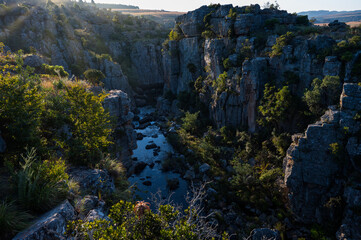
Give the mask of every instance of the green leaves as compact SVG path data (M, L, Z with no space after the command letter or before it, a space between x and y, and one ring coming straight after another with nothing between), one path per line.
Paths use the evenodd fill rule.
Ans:
M267 83L265 86L264 95L260 105L258 108L260 115L258 122L261 126L275 128L280 128L280 122L286 118L290 107L292 102L292 96L288 86L285 86L280 89L276 90L276 87L271 85Z
M324 113L328 106L333 105L337 105L339 101L340 95L342 90L341 83L339 77L331 76L327 76L322 80L317 78L313 80L310 90L305 91L303 99L307 104L311 113L318 117Z
M193 211L185 211L182 213L170 205L160 205L157 214L151 211L147 211L140 217L136 214L135 205L129 202L121 201L110 208L109 220L96 220L92 222L75 221L68 223L67 230L67 234L70 236L84 237L86 239L127 239L131 240L146 239L178 240L182 239L197 240L202 238L196 230L197 222L189 219L197 219L197 214Z
M69 108L68 111L71 124L71 129L72 137L68 143L69 152L71 160L76 163L85 164L89 161L92 162L99 160L100 152L112 143L109 139L112 130L109 113L105 112L102 103L107 95L101 94L97 97L92 93L87 91L79 85L67 87L65 97L69 104Z

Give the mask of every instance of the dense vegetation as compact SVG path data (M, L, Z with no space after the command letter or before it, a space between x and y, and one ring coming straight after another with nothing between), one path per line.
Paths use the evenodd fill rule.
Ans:
M48 210L67 197L71 189L77 189L76 184L70 180L66 170L70 164L74 165L93 166L104 163L103 155L108 153L112 142L113 125L109 115L101 105L107 93L93 94L90 90L91 84L80 80L71 81L63 77L68 75L58 73L64 71L62 67L45 65L38 69L23 66L24 55L21 51L17 54L5 53L1 44L0 107L1 135L7 144L6 152L0 155L2 178L11 184L1 183L0 188L2 193L0 197L1 205L0 221L2 225L0 232L0 236L6 238L24 227L32 215L36 215ZM113 166L108 165L111 170L122 164L114 162ZM53 69L57 74L52 74Z

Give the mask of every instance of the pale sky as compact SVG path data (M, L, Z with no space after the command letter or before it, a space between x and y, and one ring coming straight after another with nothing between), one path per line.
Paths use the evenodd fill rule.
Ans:
M238 5L241 6L258 3L262 6L267 0L240 0L236 1L218 0L209 1L207 0L95 0L95 2L114 3L139 6L142 9L162 9L172 11L190 11L198 8L203 5L209 5L210 3L233 4L234 6ZM312 10L335 10L340 11L345 10L349 11L356 10L361 10L361 0L277 0L282 10L286 10L291 13L296 12ZM275 2L271 0L270 2Z

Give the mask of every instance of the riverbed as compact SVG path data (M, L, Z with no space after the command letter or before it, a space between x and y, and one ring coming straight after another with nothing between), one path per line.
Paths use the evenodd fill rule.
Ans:
M147 164L145 168L140 173L131 175L128 180L131 184L136 186L135 191L135 196L137 200L143 200L151 203L152 194L160 192L162 199L169 199L174 203L178 205L186 206L185 196L186 196L188 188L187 182L181 178L180 174L171 171L167 172L162 171L162 162L173 154L174 150L167 140L157 122L153 121L145 129L136 129L137 134L139 133L143 134L143 139L137 141L137 149L134 150L132 156L134 163L143 162ZM141 112L137 115L142 119L156 110L152 107L144 107L139 109ZM177 189L170 191L167 185L167 181L172 179L178 179L179 183L179 187ZM158 146L156 148L146 149L146 147L152 144ZM139 122L134 122L134 126L139 126Z

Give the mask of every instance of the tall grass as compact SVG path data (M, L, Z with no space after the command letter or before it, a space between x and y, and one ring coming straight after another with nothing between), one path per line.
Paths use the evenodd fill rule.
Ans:
M11 237L10 235L13 235L25 228L27 227L29 222L31 218L31 215L25 212L21 211L18 210L14 203L15 202L11 202L4 200L0 203L0 239L7 239Z
M14 179L18 202L25 208L38 212L46 211L61 201L66 195L68 188L67 182L68 176L65 172L65 164L62 160L52 161L45 161L41 163L37 162L36 152L33 147L23 158L23 163L21 163L21 169L15 173Z

